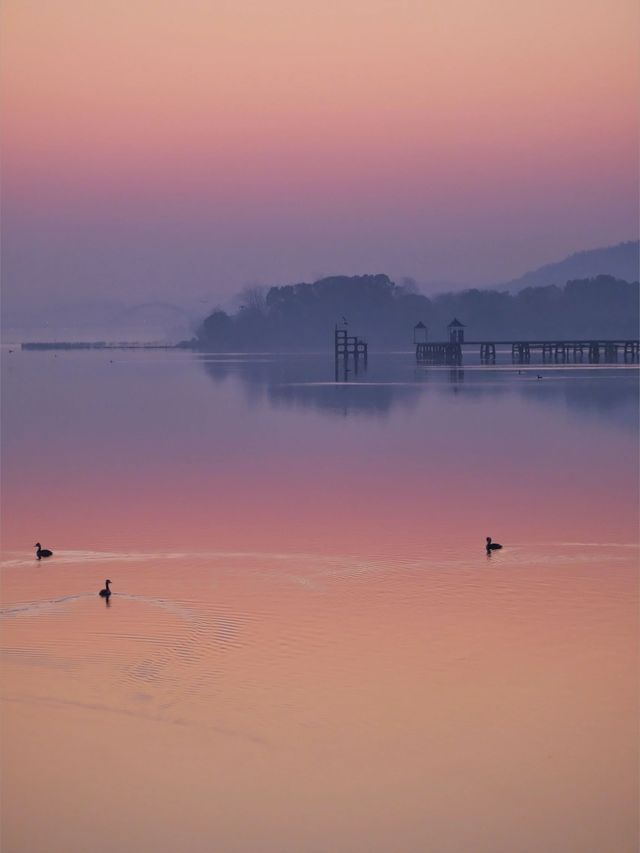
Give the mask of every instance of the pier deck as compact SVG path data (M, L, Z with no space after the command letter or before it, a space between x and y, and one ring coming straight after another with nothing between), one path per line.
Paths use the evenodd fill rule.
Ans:
M546 340L534 339L513 339L507 340L465 341L461 343L446 342L420 343L416 344L416 358L418 362L434 362L457 363L461 361L463 347L479 347L481 361L489 362L495 361L497 347L511 347L513 362L524 363L530 361L532 352L539 352L543 360L562 361L579 361L584 359L585 355L590 363L596 363L600 361L616 361L621 353L625 361L638 361L640 354L640 340L623 338L606 339L602 338L583 338L581 339L550 339Z

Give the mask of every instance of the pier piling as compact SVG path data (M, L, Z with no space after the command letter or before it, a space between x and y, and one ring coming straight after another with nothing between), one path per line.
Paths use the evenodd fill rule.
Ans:
M349 336L346 328L340 328L336 325L334 331L334 346L335 372L336 382L339 378L339 367L342 366L344 379L346 380L351 370L349 366L351 359L353 363L353 372L357 375L361 363L366 370L368 362L368 343L355 336Z

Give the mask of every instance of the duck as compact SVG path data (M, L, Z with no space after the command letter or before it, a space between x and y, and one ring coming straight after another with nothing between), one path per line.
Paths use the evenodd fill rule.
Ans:
M105 582L105 588L101 589L99 592L99 596L104 598L108 598L111 594L111 590L110 590L109 586L111 582L108 578Z
M491 537L486 537L486 549L488 553L494 550L502 549L503 546L501 544L492 542Z
M47 558L53 555L52 551L48 549L44 549L41 547L41 543L37 542L34 547L38 550L36 550L36 556L38 560L43 558Z

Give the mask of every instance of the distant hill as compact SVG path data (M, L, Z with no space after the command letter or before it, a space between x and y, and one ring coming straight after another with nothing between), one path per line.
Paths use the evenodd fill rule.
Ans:
M474 289L443 294L431 298L396 284L385 274L354 276L335 276L314 282L272 287L267 292L255 291L233 315L218 308L203 320L191 345L205 351L274 351L287 352L301 350L331 351L333 326L346 320L350 332L367 339L373 350L407 348L412 345L414 327L420 320L427 326L429 341L445 341L448 335L448 325L454 317L465 324L468 339L508 340L533 338L558 339L637 337L640 285L605 275L568 282L563 285L525 288L518 292Z
M558 262L548 264L527 273L516 279L501 285L499 289L505 289L516 292L528 287L555 285L561 286L570 280L594 278L600 275L607 275L626 281L633 282L638 280L640 263L640 241L629 241L613 246L578 252Z

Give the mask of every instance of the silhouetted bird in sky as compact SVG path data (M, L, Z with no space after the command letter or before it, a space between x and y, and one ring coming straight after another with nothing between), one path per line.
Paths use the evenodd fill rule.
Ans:
M486 537L486 549L488 553L494 550L502 549L502 545L497 543L493 543L491 537Z
M111 582L108 578L105 582L105 588L101 589L99 592L99 596L104 598L108 598L111 594L110 588L109 587Z
M49 557L53 555L52 551L48 549L42 549L41 543L37 542L34 547L38 550L36 550L36 555L38 560Z

